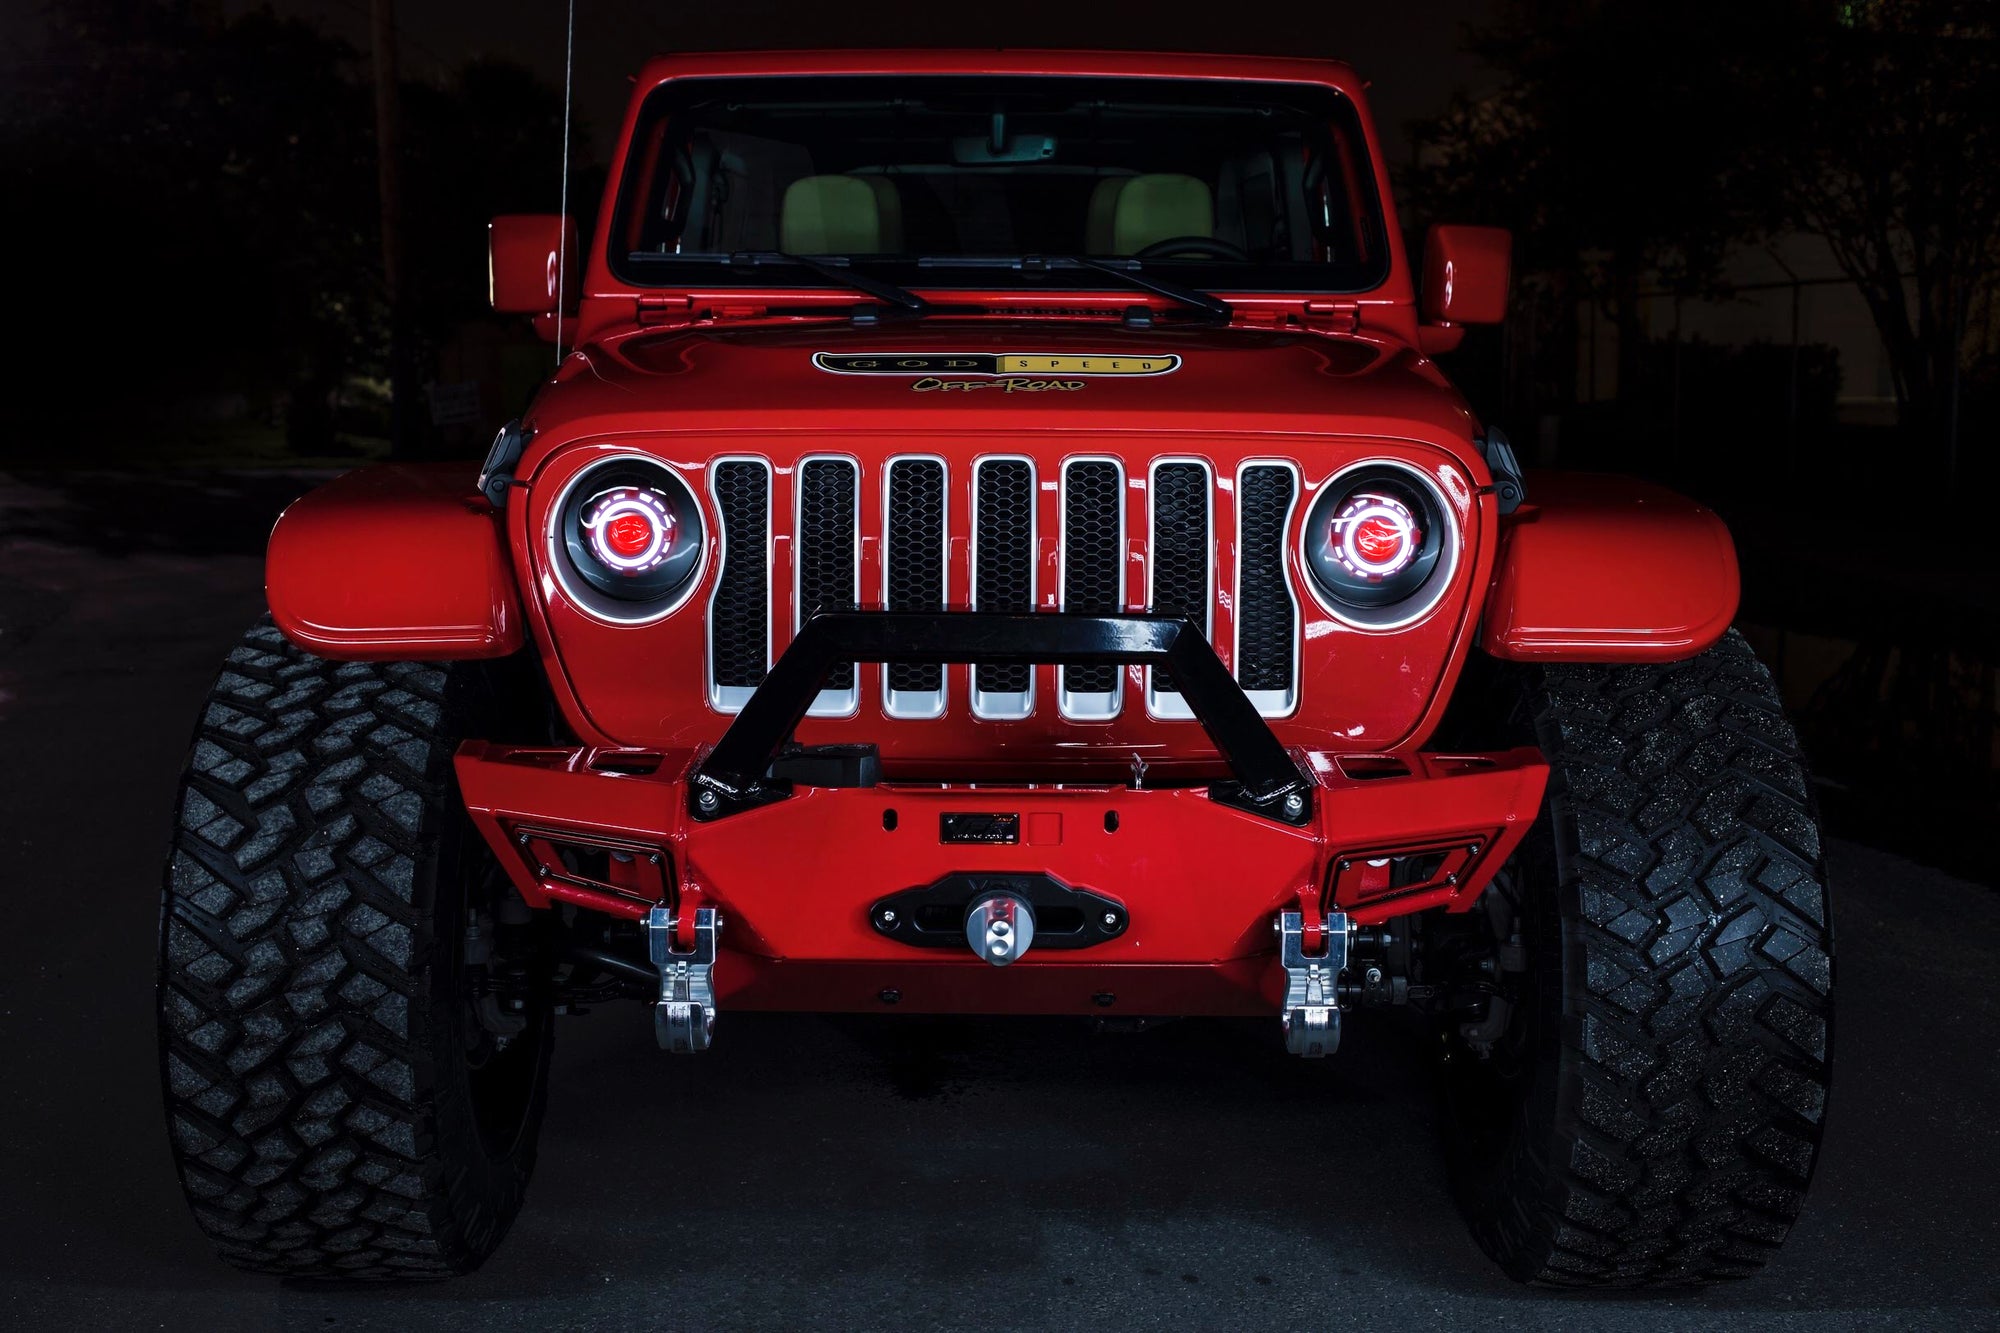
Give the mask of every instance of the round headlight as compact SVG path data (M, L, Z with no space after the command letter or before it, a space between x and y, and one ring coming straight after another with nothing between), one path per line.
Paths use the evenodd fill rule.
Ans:
M1435 573L1445 545L1446 524L1439 500L1416 476L1394 467L1376 465L1354 469L1323 488L1307 515L1303 537L1305 562L1318 589L1337 605L1363 612L1399 607L1422 594ZM1360 618L1371 624L1380 617L1370 614Z
M556 519L560 559L577 581L564 580L578 601L609 619L648 619L663 612L660 605L689 588L702 559L703 521L695 497L674 471L647 459L622 458L599 464L579 475L565 491Z

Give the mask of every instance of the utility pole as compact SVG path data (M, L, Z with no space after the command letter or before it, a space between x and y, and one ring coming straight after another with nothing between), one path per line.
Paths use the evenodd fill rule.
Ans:
M402 257L402 206L400 182L400 111L397 30L394 0L371 0L371 39L378 168L378 189L382 269L389 320L390 402L390 450L393 456L411 453L417 437L416 386L407 325L407 304Z

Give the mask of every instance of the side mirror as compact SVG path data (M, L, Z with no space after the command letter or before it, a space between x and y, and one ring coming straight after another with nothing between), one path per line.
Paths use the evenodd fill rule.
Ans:
M1511 235L1506 229L1480 226L1434 225L1426 237L1421 302L1423 351L1429 352L1451 350L1462 338L1465 325L1501 323L1505 316L1511 267Z
M578 235L574 217L554 215L503 215L494 218L489 227L489 297L494 310L503 313L545 316L558 312L560 279L562 304L572 304L582 284Z

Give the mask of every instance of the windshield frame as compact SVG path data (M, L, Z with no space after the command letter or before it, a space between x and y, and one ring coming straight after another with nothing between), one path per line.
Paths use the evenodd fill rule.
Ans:
M962 73L930 70L889 75L838 71L682 75L664 80L645 92L634 107L609 212L600 230L602 258L614 280L638 290L755 290L773 287L769 272L700 258L647 254L640 260L618 245L652 169L645 143L649 131L679 107L738 94L747 100L795 98L797 89L816 84L866 85L868 98L879 98L886 81L1015 86L1027 91L1064 83L1110 92L1123 88L1131 99L1171 101L1173 87L1188 89L1188 96L1221 102L1290 103L1315 112L1317 102L1346 141L1351 157L1343 174L1373 257L1365 266L1306 260L1281 264L1174 260L1130 261L1130 257L1104 257L1115 263L1127 260L1153 278L1206 292L1355 297L1379 292L1393 279L1400 254L1390 212L1380 190L1376 149L1364 110L1346 90L1331 83L1304 79L1241 80L1192 73ZM919 262L955 256L845 256L841 266L902 287L938 292L991 290L999 286L1051 295L1131 290L1087 265L1006 269ZM805 274L786 289L838 291L839 285ZM837 99L843 88L825 95Z

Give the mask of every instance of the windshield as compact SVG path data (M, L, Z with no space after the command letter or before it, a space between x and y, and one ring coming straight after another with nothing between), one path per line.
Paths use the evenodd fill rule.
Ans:
M1021 284L1079 288L1117 285L1087 266L1030 270L938 261L1081 255L1138 264L1147 274L1195 287L1239 291L1363 291L1380 284L1388 269L1380 211L1356 111L1337 91L1324 86L1133 78L819 76L677 80L658 89L644 105L621 183L609 257L615 274L639 286L770 284L772 272L741 262L746 254L776 252L833 259L891 282L935 288ZM791 269L786 285L835 285L822 274Z

